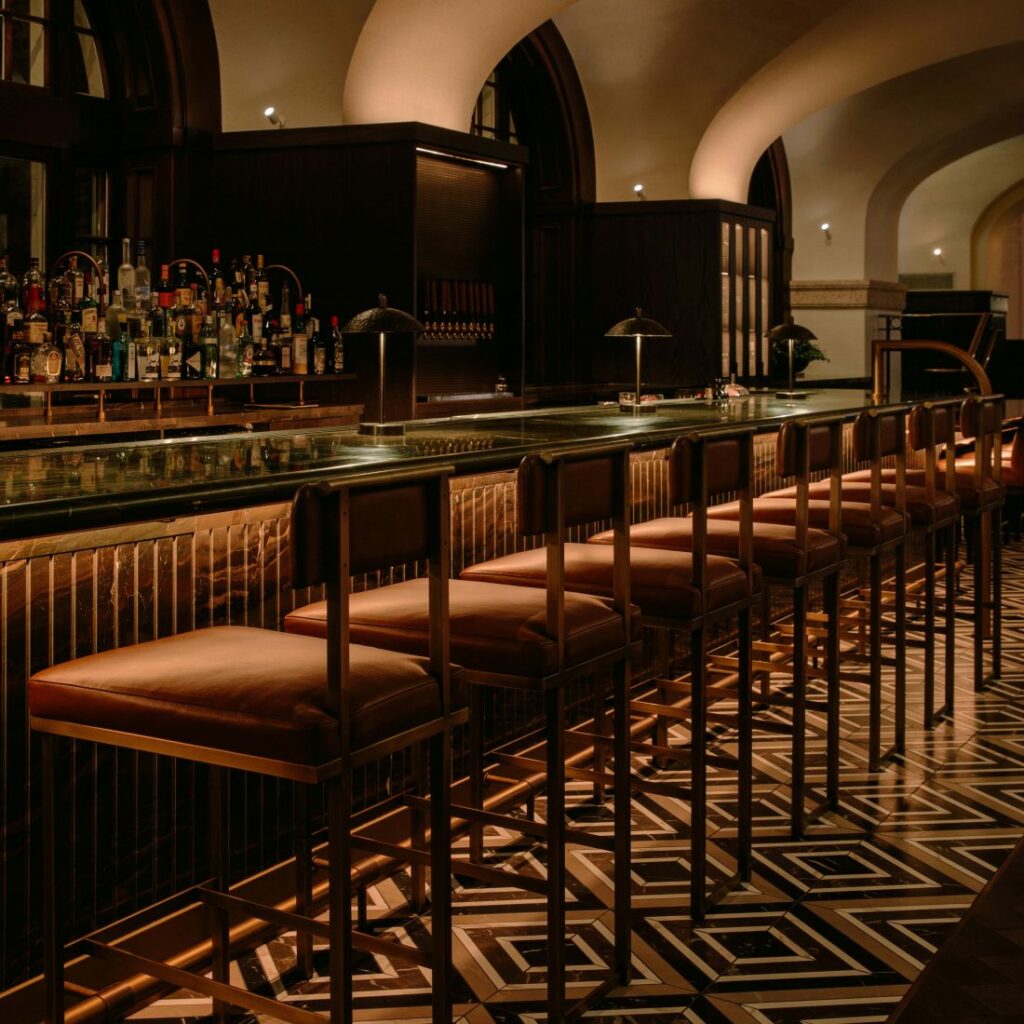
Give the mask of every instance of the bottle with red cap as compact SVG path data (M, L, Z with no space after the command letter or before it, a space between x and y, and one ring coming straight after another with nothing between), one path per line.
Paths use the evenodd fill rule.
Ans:
M343 336L338 326L339 322L339 317L334 314L331 318L331 328L328 348L329 352L329 373L342 373L344 368L344 347Z

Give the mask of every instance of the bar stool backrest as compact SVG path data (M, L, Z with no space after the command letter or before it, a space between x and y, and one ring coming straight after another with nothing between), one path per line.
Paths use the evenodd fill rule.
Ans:
M802 547L807 547L809 520L808 492L811 473L828 470L830 474L829 519L829 531L841 537L841 518L842 421L835 417L805 417L784 422L778 433L776 447L776 472L783 477L795 477L797 490L796 541Z
M753 547L754 431L748 428L698 432L677 437L672 444L669 455L669 500L672 505L692 505L693 532L692 547L694 585L703 590L707 575L707 508L713 498L733 494L739 494L740 514L739 564L752 584L753 570Z
M907 439L907 411L905 406L873 407L860 413L854 421L853 434L854 456L859 461L869 461L871 470L870 501L873 514L878 514L882 507L882 459L894 456L896 464L895 497L895 509L903 515L906 511L906 461Z
M431 673L441 682L441 714L446 717L451 712L448 610L448 588L450 569L450 504L449 481L453 466L364 474L353 478L306 484L294 496L291 515L292 583L296 589L325 583L327 600L327 674L329 705L343 723L351 720L349 649L349 600L351 576L409 562L427 561L429 603L428 652ZM341 729L342 758L349 754L347 730Z
M622 615L624 634L628 643L630 624L629 546L630 473L629 458L632 444L616 443L595 448L558 450L524 457L517 473L517 527L523 536L544 535L546 552L547 632L557 643L559 669L564 665L565 641L565 532L567 528L611 519L613 529L613 607Z
M984 479L992 479L998 482L1002 481L1001 455L1003 422L1005 415L1005 400L1003 395L971 396L964 401L961 411L960 424L961 435L968 440L974 440L974 478L979 487Z
M938 463L939 449L944 447L951 452L955 446L957 417L961 403L958 398L935 401L927 401L913 407L910 411L908 425L908 443L913 451L924 452L925 486L927 500L933 500L938 480ZM941 486L944 493L956 495L955 474L955 461L947 458Z

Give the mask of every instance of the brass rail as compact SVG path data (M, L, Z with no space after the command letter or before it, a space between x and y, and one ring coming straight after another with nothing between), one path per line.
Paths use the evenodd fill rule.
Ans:
M885 388L885 353L896 351L933 351L948 355L961 363L973 376L978 388L978 393L983 396L993 394L992 385L984 367L971 355L965 350L949 342L925 340L875 339L872 343L872 399L875 404L882 404L887 400Z

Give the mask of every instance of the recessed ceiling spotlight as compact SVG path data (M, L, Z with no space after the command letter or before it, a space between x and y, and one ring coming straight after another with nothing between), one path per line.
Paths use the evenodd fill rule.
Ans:
M943 251L941 247L935 247L932 251L932 255L936 257L940 257L943 255Z

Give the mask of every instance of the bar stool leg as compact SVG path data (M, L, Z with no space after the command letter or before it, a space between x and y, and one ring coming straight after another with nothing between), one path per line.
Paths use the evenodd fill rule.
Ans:
M793 658L791 767L792 771L791 796L791 833L796 839L804 835L805 821L806 738L806 675L807 663L806 634L807 594L806 587L800 586L793 591L793 635L794 641Z
M350 827L351 823L351 795L350 780L343 775L327 781L329 856L329 884L330 1024L351 1024L353 1015L352 940L352 903Z
M209 769L209 844L210 874L214 888L222 893L228 890L230 849L227 824L227 805L228 769L211 765ZM212 980L225 984L229 983L230 960L230 947L228 915L223 909L210 905L207 910L212 941ZM212 1012L215 1024L227 1024L230 1012L230 1005L221 1000L213 999Z
M300 916L312 916L312 853L310 841L311 825L309 807L309 787L301 783L293 783L293 820L295 864L296 911ZM296 963L301 977L308 979L312 973L313 938L310 932L298 929L296 939Z
M630 758L629 669L628 662L621 662L613 668L614 788L614 888L615 936L614 967L620 985L628 985L631 972L631 894L632 884L631 861L631 775Z
M409 903L416 914L423 914L426 908L426 871L422 864L413 863L410 867L411 898ZM416 781L420 796L427 796L423 791L427 776L428 742L421 742L412 747L412 763L413 777ZM411 828L411 843L414 848L422 850L425 846L426 838L425 811L418 806L414 806L409 809Z
M450 802L451 780L451 737L447 731L432 738L430 745L430 884L432 963L432 1024L451 1024L452 925L451 888L451 825Z
M955 640L956 618L956 568L958 525L958 520L949 527L946 540L945 563L945 619L946 623L945 638L945 709L947 717L952 717L955 703Z
M869 655L870 659L869 672L869 771L876 772L881 770L881 672L882 642L881 633L882 617L881 592L882 588L880 555L875 554L870 556L870 568Z
M64 952L62 922L62 911L65 906L64 893L64 860L56 834L57 819L55 769L57 738L48 734L41 734L42 771L42 824L43 828L42 849L44 1006L44 1024L64 1024Z
M991 543L992 549L992 600L993 604L992 619L992 679L998 679L1001 675L1001 660L1002 652L1001 639L1002 617L1002 507L998 506L992 513Z
M603 674L599 674L594 678L593 707L594 733L600 736L608 736L606 705L606 680ZM593 770L600 775L604 773L606 758L606 749L603 743L594 743ZM599 782L595 782L593 792L594 803L599 806L605 802L605 786Z
M839 620L840 600L840 574L838 570L823 579L824 600L828 629L826 656L827 691L826 786L828 805L833 811L839 808L840 731L840 645L839 640L840 624Z
M738 709L738 813L738 837L737 868L740 880L747 883L751 877L753 792L752 731L752 627L753 610L749 607L740 612L738 627L739 661L739 679L737 691Z
M984 687L984 621L988 587L987 571L984 562L984 530L982 525L985 518L983 514L975 517L972 526L974 565L973 595L974 617L974 692L980 692Z
M906 737L906 544L900 544L895 551L895 730L894 752L900 755L905 753Z
M703 627L691 631L690 647L692 688L691 705L691 918L702 921L706 914L706 836L707 814L706 749L707 741L706 702L706 664L705 633Z
M479 809L483 807L484 797L483 728L483 687L476 685L469 685L468 700L470 710L468 730L469 777L470 783L470 806ZM484 826L479 823L472 823L469 832L470 860L479 863L483 863L484 853Z
M564 688L556 686L545 692L547 733L546 742L547 764L547 870L548 892L547 922L548 930L548 972L547 983L548 1019L553 1024L564 1020L566 998L565 991L565 958L566 936L565 907L565 736Z
M656 671L667 676L671 673L673 636L672 631L665 629L656 629L655 658ZM669 720L657 715L653 735L653 743L664 748L669 745ZM657 699L660 704L667 705L672 703L674 698L668 691L659 687L657 691ZM659 769L666 769L672 766L668 758L656 755L651 760L652 766Z
M925 566L924 672L923 692L924 698L924 728L931 729L936 725L935 708L935 584L936 537L933 531L927 531L924 538L925 548L924 560Z

